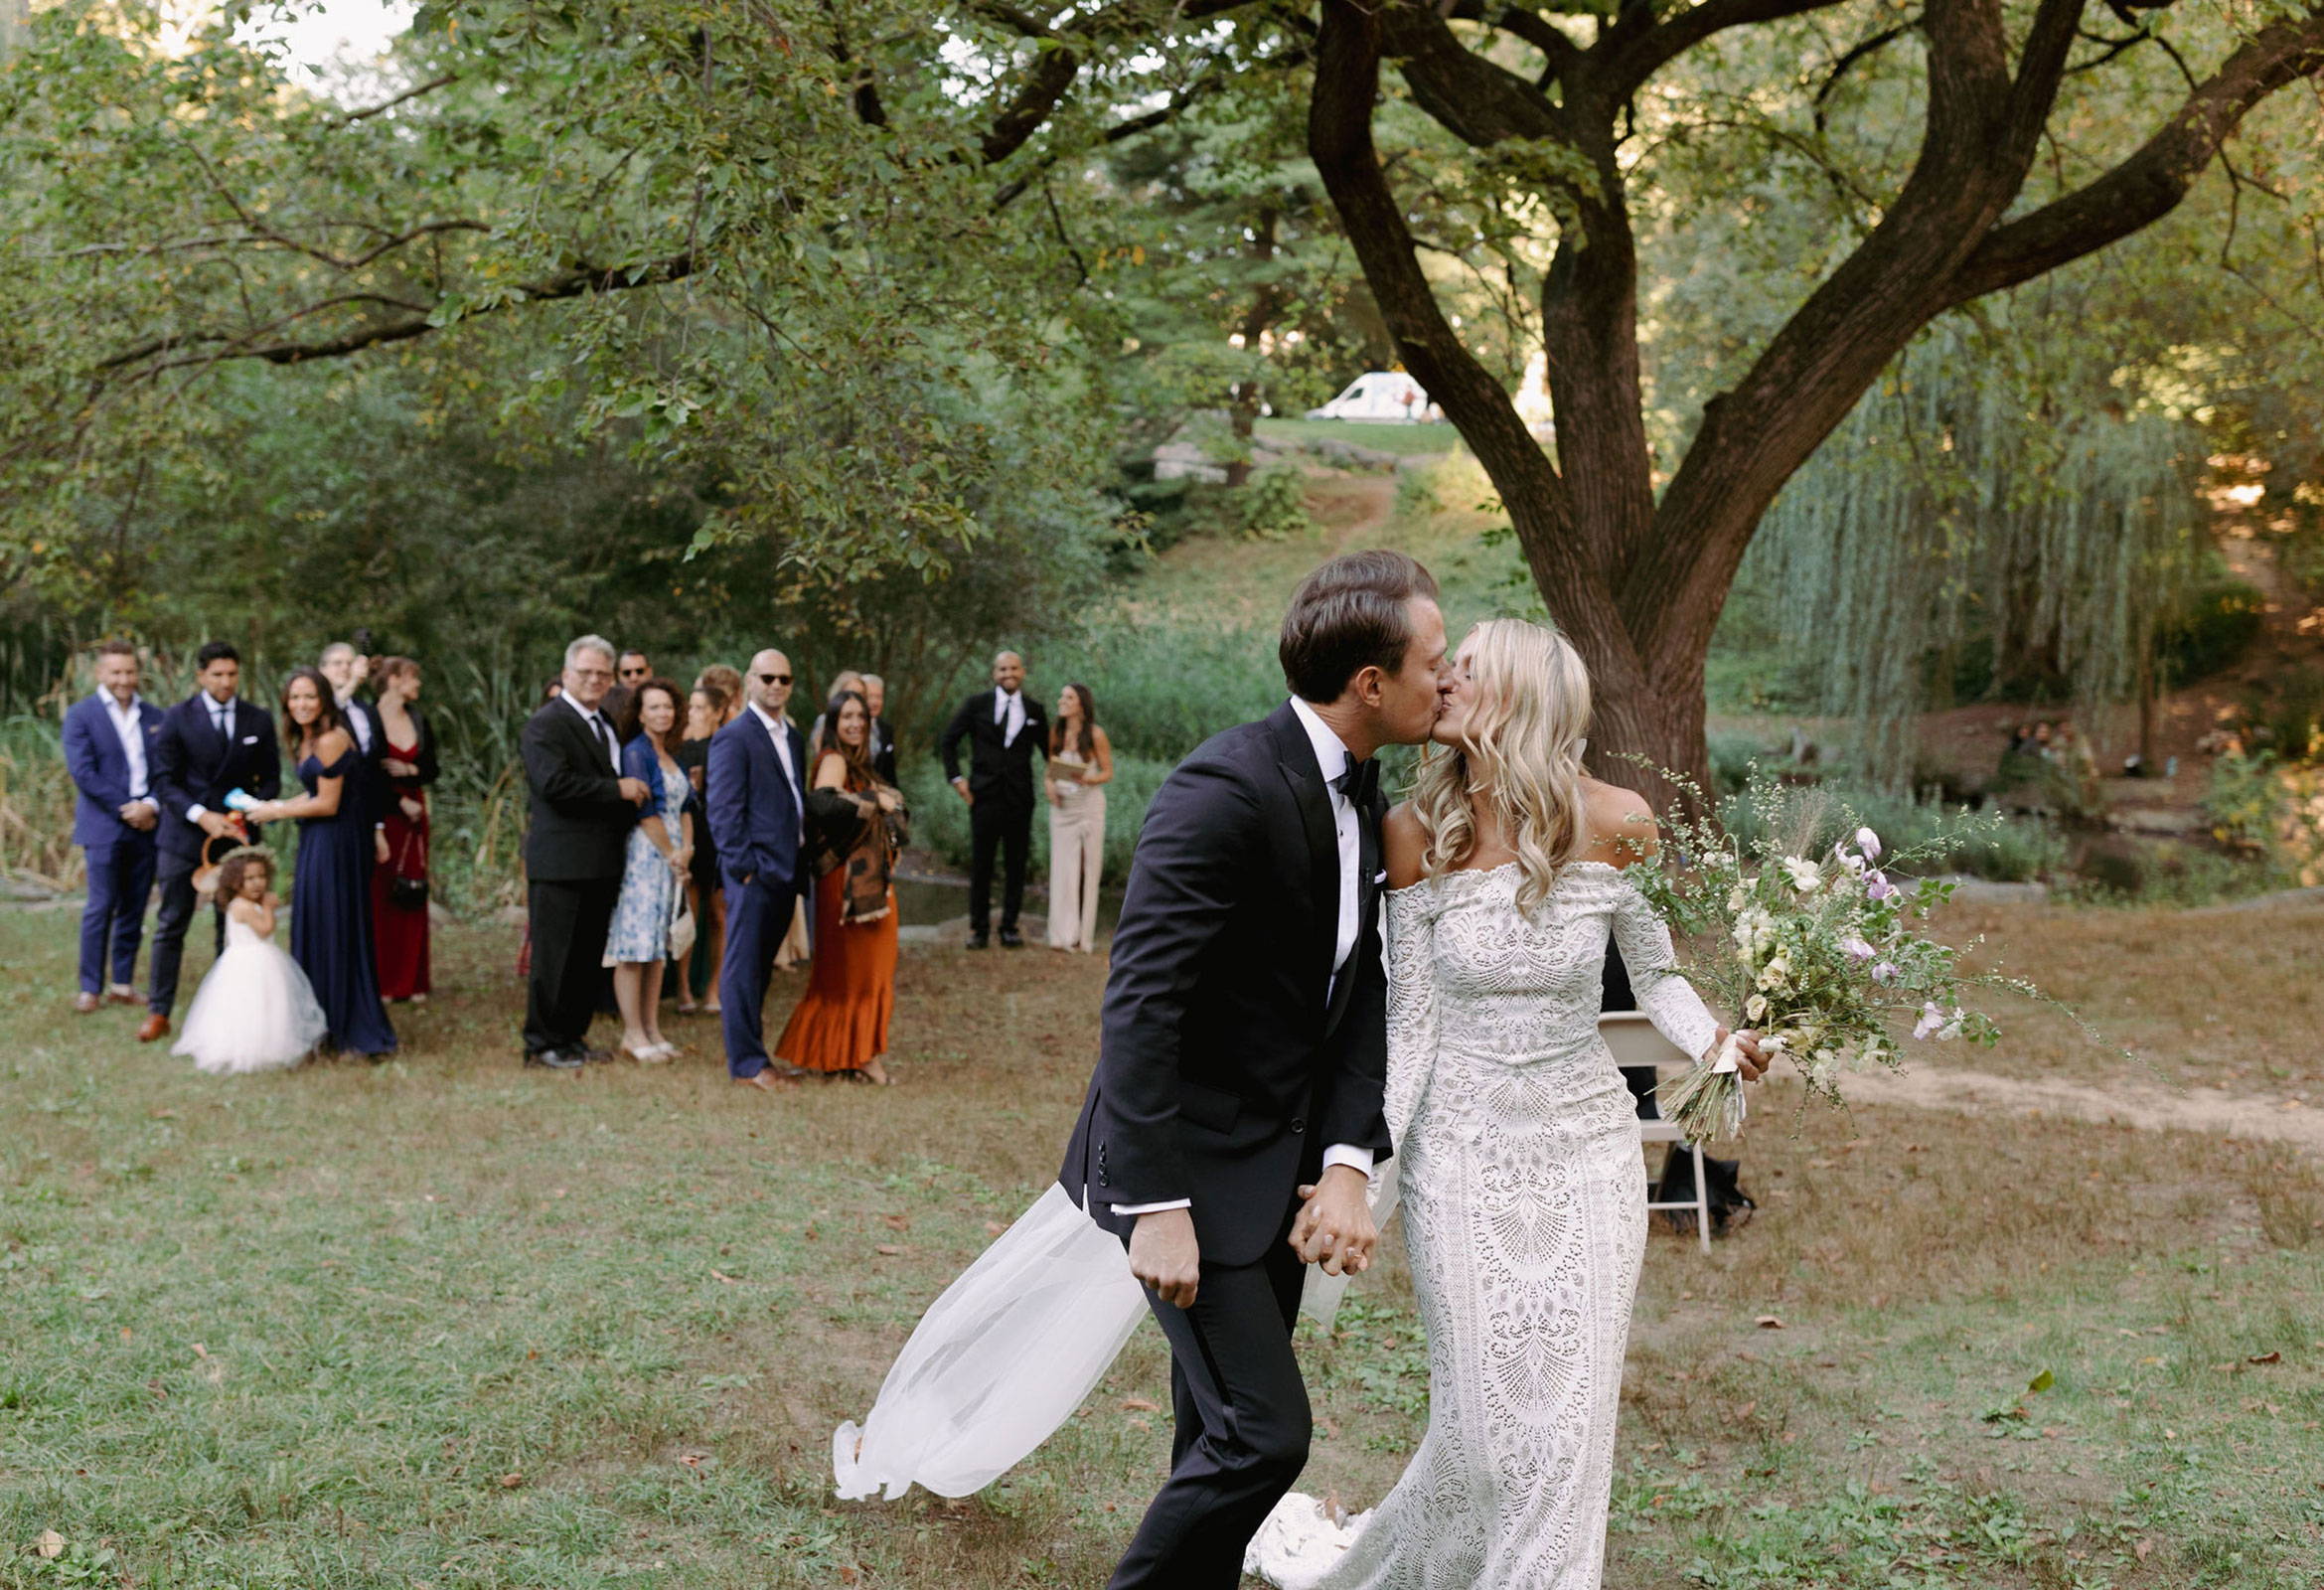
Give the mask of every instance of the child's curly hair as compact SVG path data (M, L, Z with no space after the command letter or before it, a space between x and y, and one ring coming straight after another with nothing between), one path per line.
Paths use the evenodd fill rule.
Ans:
M216 897L222 904L241 896L243 882L252 869L264 873L270 883L275 873L272 857L257 851L241 851L231 855L221 864L217 879Z

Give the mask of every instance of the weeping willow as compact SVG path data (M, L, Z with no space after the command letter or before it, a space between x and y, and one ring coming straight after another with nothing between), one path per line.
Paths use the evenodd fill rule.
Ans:
M2204 450L2192 424L2133 400L2110 372L2074 383L2003 356L1972 330L1941 328L1916 346L1860 403L1767 513L1743 572L1749 587L1773 592L1785 662L1818 711L1856 721L1867 774L1895 788L1912 777L1915 717L1932 704L1935 666L1976 639L1991 641L1997 681L2033 666L2066 682L2075 707L2093 716L2133 694L2151 657L2158 624L2199 570L2196 478Z

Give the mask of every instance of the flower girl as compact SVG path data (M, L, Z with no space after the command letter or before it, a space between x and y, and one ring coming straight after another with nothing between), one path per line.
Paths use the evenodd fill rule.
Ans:
M274 867L269 853L256 847L231 852L218 871L217 893L227 904L226 949L201 985L173 1053L193 1056L198 1069L213 1074L233 1074L294 1066L324 1035L327 1022L304 972L272 939L279 899L271 890Z

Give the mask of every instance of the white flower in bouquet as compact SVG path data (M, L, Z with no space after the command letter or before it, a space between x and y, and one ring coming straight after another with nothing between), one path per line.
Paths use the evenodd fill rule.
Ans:
M1813 892L1822 882L1821 869L1818 865L1798 857L1784 857L1781 864L1787 874L1794 889L1802 893Z

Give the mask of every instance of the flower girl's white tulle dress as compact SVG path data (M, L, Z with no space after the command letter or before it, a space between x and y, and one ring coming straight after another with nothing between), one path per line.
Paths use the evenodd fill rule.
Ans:
M226 949L202 983L172 1053L191 1056L200 1070L213 1074L232 1074L290 1067L298 1062L326 1034L326 1018L304 973L287 953L248 924L230 915L226 931Z

